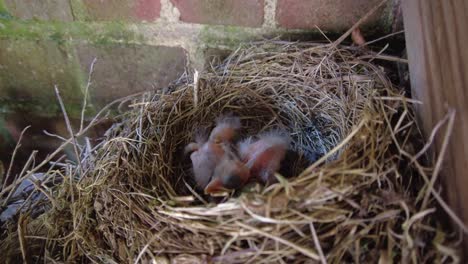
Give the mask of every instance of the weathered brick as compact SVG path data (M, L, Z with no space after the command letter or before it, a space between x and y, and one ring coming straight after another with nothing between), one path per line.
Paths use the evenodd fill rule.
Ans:
M5 0L5 3L8 10L12 15L21 19L40 19L45 20L68 21L72 21L73 17L70 5L70 1L58 0Z
M92 102L102 105L115 99L142 91L148 90L161 89L180 76L184 71L186 63L186 55L184 49L176 47L119 44L101 45L80 44L77 48L77 52L83 72L87 72L93 59L97 58L92 77L92 84L90 92Z
M76 69L79 69L77 60L66 48L54 41L3 40L0 40L0 101L2 106L6 108L9 104L13 108L28 108L41 109L45 112L53 109L57 110L56 99L54 91L54 85L58 86L61 92L63 99L68 103L80 103L82 96L80 88L80 80L76 73Z
M89 17L94 20L101 21L130 21L128 22L153 21L160 17L160 11L161 7L160 0L82 0L85 6Z
M134 9L134 13L138 19L146 21L152 21L159 17L160 13L161 5L159 0L137 0Z
M263 24L264 16L264 0L170 0L180 11L180 19L185 22L205 24L230 25L254 27L259 27Z
M294 29L313 29L317 25L320 29L334 31L341 31L349 28L371 9L382 1L380 0L294 0L278 0L276 14L277 21L280 27ZM367 25L377 22L384 13L384 8L381 8L380 11L375 13L366 23Z

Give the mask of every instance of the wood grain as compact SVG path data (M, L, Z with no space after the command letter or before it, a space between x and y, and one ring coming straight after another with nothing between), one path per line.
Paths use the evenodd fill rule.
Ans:
M427 137L438 121L442 119L449 109L455 109L456 113L455 125L449 143L448 152L445 158L441 179L445 186L444 196L455 211L463 220L468 225L468 46L468 0L406 0L402 2L404 18L406 39L413 98L420 99L424 103L416 108L418 116ZM437 154L440 149L442 135L438 136L434 150ZM468 249L467 237L465 235L465 248Z

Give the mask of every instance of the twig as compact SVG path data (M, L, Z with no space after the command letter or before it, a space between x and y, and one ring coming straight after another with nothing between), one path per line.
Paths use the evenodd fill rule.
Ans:
M273 240L283 244L290 247L307 256L315 260L320 260L320 257L315 253L313 249L306 248L289 241L280 237L275 236L269 233L256 228L245 224L240 222L237 222L237 226L238 225L249 230L260 234Z
M193 98L194 101L193 102L195 109L198 105L198 101L199 87L199 72L196 70L195 69L194 76L194 80L193 87L194 91Z
M429 189L433 189L435 183L438 177L440 171L442 167L442 163L444 159L447 149L450 137L452 133L455 117L455 110L450 110L448 114L449 117L447 126L443 139L438 159L437 159L432 175L430 182L427 187ZM427 191L422 203L421 210L425 210L425 207L426 209L429 198L429 196L431 192Z
M29 157L22 170L19 175L23 175L27 169L31 164L33 162L34 158L37 153L37 151L33 151ZM20 183L15 183L14 182L13 187L10 192L9 192L7 197L3 200L3 202L2 206L6 206L8 203L10 199L15 192Z
M425 144L418 153L411 158L411 163L418 159L427 152L434 143L434 140L439 130L451 117L451 115L447 115L435 125L431 132L431 133L427 139L427 141Z
M402 30L400 31L391 33L386 35L373 40L367 42L362 45L365 46L366 46L374 43L385 39L393 36L396 35L404 33L404 30Z
M55 85L54 88L56 95L64 117L67 128L68 131L72 140L72 143L80 171L80 175L84 174L83 173L83 170L81 162L81 160L78 149L77 144L76 138L74 133L67 113L62 99L59 91L57 85Z
M70 120L69 119L63 102L58 89L57 85L54 86L56 95L60 105L66 124L69 133L72 140L73 147L76 157L79 169L79 174L81 178L84 173L84 169L83 169L80 156L78 151L77 142L71 126ZM73 179L74 175L70 173L70 175L68 175L70 183L70 192L69 194L71 198L71 204L73 205L75 202L75 197ZM75 205L71 210L73 225L73 229L77 230L76 209ZM73 256L75 249L75 244L72 242L70 255Z
M161 239L160 236L165 232L166 228L163 229L157 233L153 235L146 245L141 249L134 263L138 263L141 258L151 244L153 242L157 239Z
M87 100L89 93L89 89L91 84L91 80L92 74L94 70L94 66L97 60L96 56L91 63L89 70L88 77L87 85L86 86L84 95L82 108L81 112L80 127L79 131L81 131L83 129L84 117L86 109L87 104Z
M22 254L23 262L24 263L28 263L27 244L26 245L25 232L26 228L25 226L26 218L27 217L22 214L20 214L20 218L19 218L17 226L18 238L20 245L20 249Z
M3 185L2 190L5 190L6 186L7 183L10 176L14 161L15 158L18 150L21 146L22 137L26 131L30 126L28 126L24 128L21 133L12 155L7 173L5 177ZM2 192L3 194L3 191Z
M320 257L320 260L322 264L326 264L327 262L325 257L316 232L315 229L313 222L309 222L311 223L309 224L313 238L315 246L316 247Z
M374 7L367 13L361 18L349 29L331 45L332 50L333 49L335 48L343 42L353 31L353 30L357 28L364 22L372 15L382 6L388 1L386 0L384 0Z
M60 140L61 141L66 141L67 139L63 137L53 133L51 133L45 130L43 130L43 133L48 136L53 137Z

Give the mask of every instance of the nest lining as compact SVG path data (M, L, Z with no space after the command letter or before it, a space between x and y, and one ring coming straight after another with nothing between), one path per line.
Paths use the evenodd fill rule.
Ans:
M50 176L64 178L60 184L48 189L51 207L46 213L24 224L27 239L12 228L1 247L13 258L22 254L18 241L27 241L30 246L28 257L71 261L120 262L151 261L182 263L224 262L235 263L307 262L326 259L329 263L348 262L374 262L384 260L424 262L430 260L458 259L451 235L431 216L435 210L431 200L425 201L426 192L421 174L405 153L415 153L414 139L420 138L410 107L402 92L391 84L382 68L360 58L355 50L348 47L335 47L325 44L279 42L269 41L243 46L222 63L200 74L197 81L190 72L162 92L146 93L132 103L131 107L107 133L105 139L95 148L79 146L81 162L47 172ZM212 129L216 117L226 113L235 114L242 119L242 138L272 129L281 129L290 132L293 149L300 156L290 161L290 176L271 186L252 185L228 198L214 200L197 190L190 169L190 162L183 154L183 147L191 141L198 128Z

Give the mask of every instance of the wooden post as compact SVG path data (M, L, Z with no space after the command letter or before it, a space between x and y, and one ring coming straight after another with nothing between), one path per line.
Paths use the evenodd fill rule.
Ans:
M404 18L406 39L413 98L418 99L424 103L416 108L418 116L427 137L435 125L442 119L449 109L454 109L456 113L454 129L450 138L440 179L444 184L445 189L444 196L448 201L452 209L461 217L465 224L468 224L468 0L403 0L402 5ZM437 137L434 150L438 153L441 148L441 137ZM465 248L468 249L468 239L465 235Z

